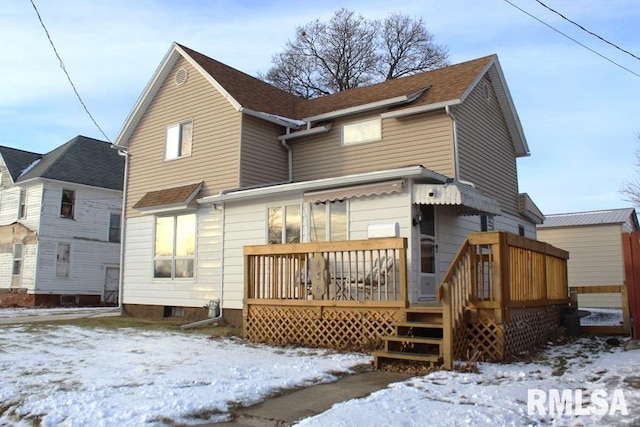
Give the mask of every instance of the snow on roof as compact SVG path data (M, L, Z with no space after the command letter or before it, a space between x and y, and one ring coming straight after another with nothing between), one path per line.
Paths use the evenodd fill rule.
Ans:
M631 216L636 214L634 208L624 208L618 209L580 212L557 214L547 214L544 223L538 226L538 228L566 227L573 226L616 224L622 224L629 220Z

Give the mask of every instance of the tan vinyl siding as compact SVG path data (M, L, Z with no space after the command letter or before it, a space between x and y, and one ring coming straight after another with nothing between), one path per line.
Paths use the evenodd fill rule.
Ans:
M240 180L242 186L283 181L288 178L287 165L287 152L280 142L277 137L285 133L285 129L280 126L266 122L250 116L244 115L242 125L242 139Z
M378 116L379 112L375 114L363 115L334 121L331 130L327 133L290 141L294 155L294 181L301 181L348 175L415 165L422 165L427 168L448 176L453 176L453 141L451 120L443 113L427 113L401 118L382 119L382 140L345 146L341 146L341 124Z
M237 187L239 183L239 146L242 114L235 109L207 80L184 59L180 59L177 63L152 102L129 141L130 161L129 165L128 206L127 216L135 216L140 213L130 208L147 192L201 181L205 183L200 195L205 196L214 194L225 188ZM188 157L168 161L164 160L165 131L167 126L179 123L186 120L193 120L192 154ZM183 67L188 69L188 79L182 86L177 86L174 79L176 71Z
M507 129L504 118L489 80L485 77L483 81L478 84L463 104L453 110L456 120L458 144L459 171L460 179L474 183L481 192L494 198L499 201L503 212L518 215L518 186L515 150ZM482 93L483 82L490 88L490 100L485 99Z
M539 228L537 232L538 240L547 242L562 249L569 251L570 257L568 261L569 286L609 285L622 285L624 280L624 268L622 242L621 235L622 231L620 225L598 225L596 226L564 227L560 228Z

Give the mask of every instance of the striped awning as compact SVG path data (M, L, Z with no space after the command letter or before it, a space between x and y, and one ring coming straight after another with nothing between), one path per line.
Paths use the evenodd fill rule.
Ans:
M346 199L397 193L404 191L404 180L389 181L362 185L337 188L328 190L308 192L303 195L304 202L315 203L319 203L332 202Z
M460 206L462 213L469 214L484 214L497 215L501 214L501 209L498 201L482 194L477 189L472 186L458 182L443 184L417 184L413 186L413 203L417 204L438 205L445 205Z

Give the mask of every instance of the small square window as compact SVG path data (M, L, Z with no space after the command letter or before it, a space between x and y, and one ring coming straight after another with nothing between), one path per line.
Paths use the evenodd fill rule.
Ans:
M165 150L165 160L170 160L183 157L187 157L191 155L192 141L192 121L186 121L181 123L167 127L166 133Z
M342 144L345 145L377 141L382 139L381 128L381 118L375 118L356 122L344 124L342 127Z

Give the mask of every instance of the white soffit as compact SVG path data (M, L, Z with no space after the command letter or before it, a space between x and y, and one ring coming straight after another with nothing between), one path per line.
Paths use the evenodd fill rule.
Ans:
M501 215L501 209L499 203L495 200L482 194L476 188L460 183L450 183L448 184L417 184L413 186L413 203L417 204L438 205L445 205L460 206L469 209L473 213L484 213L494 215Z

